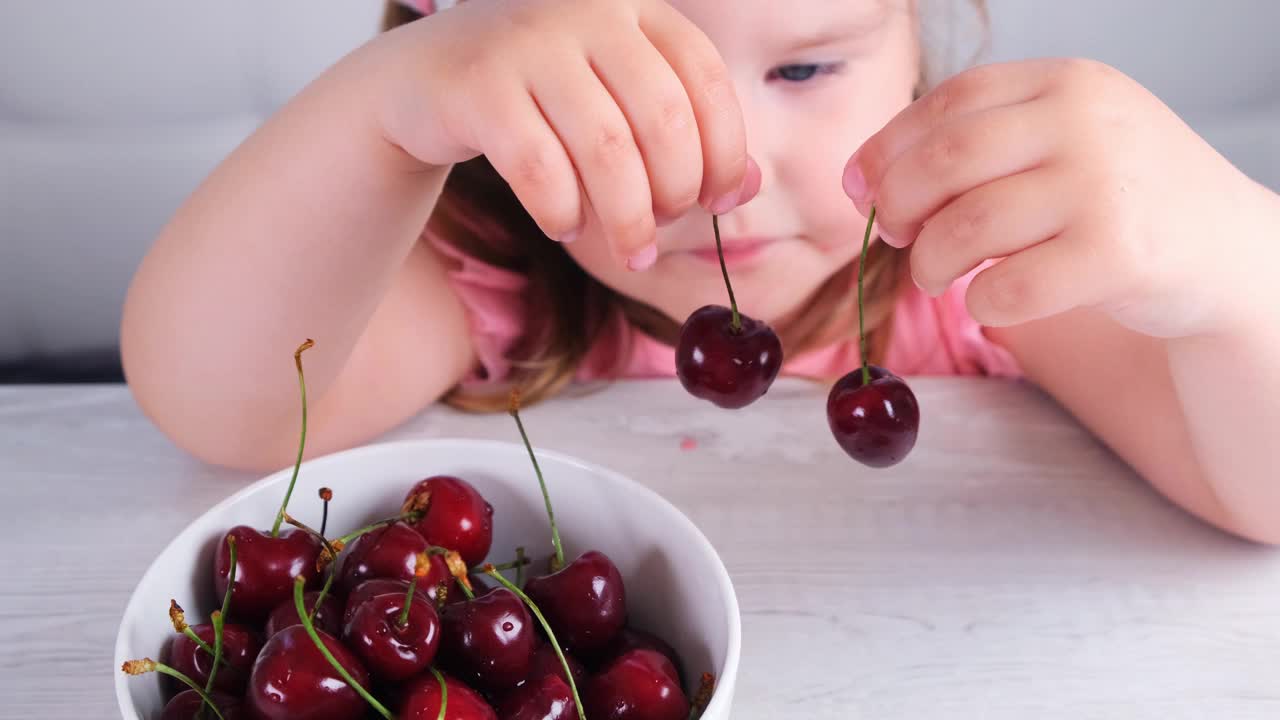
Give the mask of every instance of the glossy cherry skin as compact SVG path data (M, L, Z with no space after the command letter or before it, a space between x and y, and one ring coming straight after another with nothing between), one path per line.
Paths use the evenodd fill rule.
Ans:
M916 397L904 381L882 367L868 366L872 382L864 385L861 367L848 373L834 385L828 396L827 415L831 432L841 447L854 459L870 467L881 468L892 466L906 457L915 445L918 433L920 414Z
M690 394L728 409L742 408L758 399L766 393L780 370L783 358L780 340L768 325L745 315L740 315L742 327L738 333L732 330L732 310L722 306L708 304L692 313L682 327L676 349L676 370L681 383Z
M342 605L337 597L331 592L325 597L316 611L316 601L321 591L311 591L304 595L305 608L309 611L314 611L312 621L316 628L335 636L341 633L341 612ZM296 611L296 603L291 598L280 604L269 616L263 635L268 639L287 627L303 624Z
M159 720L216 720L216 715L206 710L203 715L197 715L203 704L203 699L195 690L187 689L172 698L164 707ZM240 697L226 694L215 690L210 696L225 720L250 720L249 712Z
M247 685L254 662L262 647L262 643L250 628L236 624L226 623L223 629L223 656L230 664L221 666L215 679L214 689L233 695L242 694ZM208 676L213 664L213 657L185 635L176 635L169 646L165 664L185 674L203 687L207 684ZM191 628L198 637L213 647L215 636L212 624L191 625ZM187 687L168 677L170 687L174 692Z
M247 702L255 717L262 720L359 720L365 717L368 707L364 699L349 686L322 654L300 624L281 631L268 640L255 664L250 678ZM334 657L362 687L369 688L369 676L362 664L347 648L327 633L320 632L319 636Z
M427 550L429 545L422 535L405 522L401 521L376 529L358 537L345 549L337 583L347 592L362 582L375 578L388 578L408 581L414 577L417 555ZM433 595L436 584L451 578L442 555L433 555L429 558L430 566L427 577L418 580L420 585Z
M529 579L524 590L546 617L561 645L579 656L589 656L605 648L625 624L627 614L624 582L620 573L608 557L597 551L588 551L554 574Z
M474 487L460 478L445 476L434 476L418 482L406 495L406 502L414 496L426 492L430 493L426 511L414 526L431 544L458 552L469 567L480 565L488 555L492 543L493 525L493 508Z
M618 657L597 675L589 680L582 698L590 720L686 720L690 709L689 702L679 684L672 679L676 671L664 655L656 651L641 648L629 651Z
M440 640L440 622L432 604L415 593L406 623L400 626L399 620L405 601L405 593L377 595L360 605L343 631L343 641L365 664L371 675L383 681L393 683L403 681L425 670L435 660Z
M400 710L396 715L397 720L438 720L441 703L441 694L439 682L432 674L426 673L416 677L407 684ZM477 692L448 674L443 674L448 692L445 720L498 720L495 711Z
M568 678L553 645L548 642L544 642L535 650L526 682L531 682L551 674L558 676L567 683ZM565 659L572 673L575 683L582 684L586 675L586 670L583 664L572 654L564 651Z
M632 628L624 628L595 660L595 667L607 665L621 655L631 650L640 648L658 651L669 660L675 672L672 679L678 683L682 683L683 671L683 664L675 650L663 640L652 634Z
M361 583L355 587L347 597L341 620L341 627L345 627L350 622L359 606L368 600L378 595L387 594L398 594L402 597L406 594L410 583L406 581L384 578L375 578ZM425 587L421 583L416 586L415 595L429 602L434 607L434 592L428 594Z
M536 680L528 682L511 692L499 706L499 716L504 720L570 720L577 717L577 710L570 687L562 677L562 674L546 674Z
M456 675L469 684L491 692L502 692L515 687L528 676L538 638L528 609L516 594L504 588L497 588L471 600L445 606L441 612L442 632L441 656Z
M227 534L235 537L237 556L236 578L228 618L244 624L260 625L275 608L292 596L295 576L302 575L307 578L307 589L313 589L319 576L315 565L322 546L318 539L303 531L291 528L282 529L278 537L272 538L270 534L243 525L232 528ZM216 550L213 570L216 597L222 598L226 591L230 569L230 559L227 542L220 541Z

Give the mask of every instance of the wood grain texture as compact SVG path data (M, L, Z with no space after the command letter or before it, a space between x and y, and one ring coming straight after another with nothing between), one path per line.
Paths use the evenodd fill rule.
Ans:
M1040 392L1021 384L989 380L919 379L913 381L924 415L920 444L908 461L889 471L867 471L843 456L826 431L823 387L797 381L781 381L762 402L736 414L693 400L673 382L628 382L528 409L525 415L534 443L614 468L659 491L690 516L721 552L735 583L743 611L745 644L734 717L749 720L788 718L1280 718L1280 553L1236 541L1197 523L1161 499ZM149 562L189 519L254 478L202 465L182 454L149 425L122 386L0 387L0 518L9 531L0 567L0 718L114 718L112 650L116 628L129 593ZM517 439L509 417L466 415L435 407L389 434L388 439L442 436Z

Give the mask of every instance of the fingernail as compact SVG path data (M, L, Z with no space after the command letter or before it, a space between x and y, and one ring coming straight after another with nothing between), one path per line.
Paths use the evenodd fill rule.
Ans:
M714 200L709 209L712 214L718 215L722 215L734 209L738 204L738 199L742 191L738 190Z
M858 163L858 156L855 152L846 166L843 178L843 188L847 196L860 206L869 205L869 190L866 179Z
M577 240L580 234L580 228L576 228L565 233L559 238L559 242L566 244L572 243Z
M642 271L648 269L656 262L657 254L656 244L651 243L629 257L627 261L628 268L633 271Z
M882 229L878 232L882 241L891 246L897 248L905 247L897 241L892 235Z

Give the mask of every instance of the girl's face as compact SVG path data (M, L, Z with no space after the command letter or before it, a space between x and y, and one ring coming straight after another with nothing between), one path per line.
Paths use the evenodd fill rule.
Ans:
M783 7L775 0L672 0L673 6L701 28L718 49L732 75L745 118L748 151L762 168L762 187L756 198L720 218L721 235L735 294L744 312L774 324L799 307L821 284L858 254L866 221L843 193L841 177L850 153L910 102L920 68L914 21L909 0L796 0ZM624 270L601 239L588 237L565 248L583 268L614 290L657 308L678 322L703 304L729 304L717 260L710 215L696 207L673 224L657 229L657 263L645 273Z

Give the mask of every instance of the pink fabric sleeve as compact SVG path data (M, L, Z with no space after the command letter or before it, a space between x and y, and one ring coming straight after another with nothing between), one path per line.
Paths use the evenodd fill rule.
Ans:
M488 264L464 253L434 234L427 231L423 236L450 264L447 274L450 285L467 312L471 333L471 339L479 364L463 382L464 386L503 381L512 369L508 353L523 333L526 303L523 294L528 282L524 275Z

